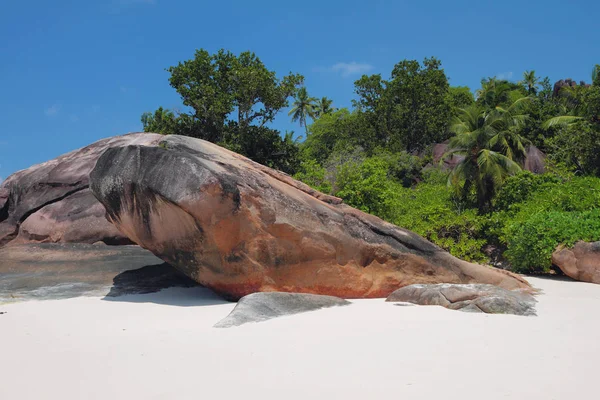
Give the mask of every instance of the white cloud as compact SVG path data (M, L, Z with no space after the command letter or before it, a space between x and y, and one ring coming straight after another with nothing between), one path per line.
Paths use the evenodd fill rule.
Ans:
M53 105L45 109L44 112L46 116L50 117L54 116L58 114L61 108L61 105L59 104L53 104Z
M364 63L358 63L354 61L348 63L342 62L334 65L330 67L330 71L339 72L343 77L347 77L353 75L358 75L363 74L373 69L372 65Z
M71 114L69 117L69 118L71 122L75 122L79 121L79 117L75 114Z
M513 72L505 72L497 74L497 79L502 80L511 80L513 76Z

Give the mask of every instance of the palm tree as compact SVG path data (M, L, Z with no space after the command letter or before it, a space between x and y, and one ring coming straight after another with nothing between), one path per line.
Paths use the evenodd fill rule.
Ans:
M473 188L476 193L479 210L483 212L489 208L492 198L507 176L514 174L521 170L520 164L524 160L525 154L524 143L527 141L518 134L518 129L528 117L524 112L531 98L525 97L514 102L510 107L504 108L498 107L490 111L484 109L476 105L461 110L451 125L451 130L457 135L450 140L446 157L453 155L460 155L464 157L456 166L450 174L448 182L455 187L457 191L463 198L467 197Z
M563 126L563 127L571 125L581 121L586 118L577 114L581 114L579 108L575 108L568 114L572 115L564 115L553 117L544 122L542 126L545 130L556 126Z
M507 101L511 90L511 84L506 80L500 80L495 77L490 77L481 81L481 88L476 91L476 96L477 102L491 108L493 108Z
M300 125L305 127L307 133L308 132L307 123L307 118L309 117L313 119L316 117L316 107L315 102L317 99L309 96L307 91L305 87L302 87L296 92L294 104L288 115L292 116L292 121L294 122L298 121Z
M336 108L332 107L333 100L327 98L327 97L323 97L319 100L317 100L316 107L316 117L319 117L323 115L332 113L332 112L336 111Z
M537 87L540 83L539 79L535 74L535 70L530 70L532 71L525 71L523 74L523 80L519 82L521 84L525 86L529 94L529 95L533 95L537 93Z

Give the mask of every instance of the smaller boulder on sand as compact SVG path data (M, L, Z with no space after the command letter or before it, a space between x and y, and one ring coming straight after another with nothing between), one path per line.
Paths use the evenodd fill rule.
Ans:
M536 315L535 308L536 301L533 296L522 291L511 291L493 285L483 284L413 284L394 291L385 301L392 302L407 302L420 305L438 305L451 309L472 312L481 312L493 314L511 314L528 316Z
M337 306L342 306L352 304L343 299L337 297L321 295L296 293L272 292L262 292L248 295L241 298L234 309L227 317L215 324L216 328L224 328L242 325L247 323L265 321L273 318Z

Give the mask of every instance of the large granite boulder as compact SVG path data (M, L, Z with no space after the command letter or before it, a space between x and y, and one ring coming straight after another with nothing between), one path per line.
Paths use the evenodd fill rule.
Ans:
M396 290L385 300L389 302L407 302L422 305L438 305L451 309L472 312L480 312L496 314L535 315L535 305L536 301L531 294L520 291L511 291L493 285L481 284L414 284Z
M557 266L568 276L576 280L593 283L600 284L600 242L594 242L590 243L581 241L576 243L573 248L567 248L560 246L552 255L552 262Z
M527 282L516 275L459 260L416 234L383 221L378 218L342 204L340 199L322 194L288 176L203 140L172 135L164 138L158 146L130 145L109 148L99 159L90 176L90 189L107 210L107 218L132 241L149 250L193 279L231 299L238 299L253 292L276 291L324 294L345 298L385 297L397 288L414 283L488 283L511 289L528 287Z
M237 326L253 322L259 322L283 316L290 315L332 307L348 305L351 303L343 299L331 296L299 293L267 292L269 293L256 293L250 294L241 298L233 310L227 317L215 324L216 328L225 328Z
M577 82L571 79L572 78L568 78L566 79L562 79L556 82L555 83L553 87L553 97L558 97L563 89L563 88L572 89L577 87L578 86ZM579 85L585 87L589 87L590 85L585 83L584 81L580 81Z
M535 174L542 174L545 172L546 160L546 155L534 145L529 145L526 149L526 154L523 166L523 169L531 172Z
M464 156L460 155L455 155L445 156L448 150L449 140L442 143L436 144L433 146L432 151L433 165L439 165L444 170L453 170L460 162L464 160ZM546 155L535 146L529 145L526 149L525 159L522 168L536 174L541 174L545 172L545 164Z
M131 241L106 220L104 207L97 201L88 188L89 184L88 176L101 154L109 147L128 145L155 145L161 140L162 135L141 133L127 135L105 139L47 162L33 166L9 176L0 186L0 246L44 242L67 242L92 243L100 241L110 244L129 244Z
M432 151L433 163L435 165L439 165L445 170L451 170L455 168L463 159L464 161L464 156L460 155L455 155L445 156L448 150L449 139L445 142L433 145Z

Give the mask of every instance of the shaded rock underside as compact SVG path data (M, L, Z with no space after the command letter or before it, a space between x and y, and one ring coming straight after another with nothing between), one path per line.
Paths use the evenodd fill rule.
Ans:
M51 299L77 297L82 295L109 296L116 296L124 294L145 293L155 292L167 287L177 286L186 287L198 285L148 251L136 246L115 246L80 244L46 243L9 246L0 250L0 303L34 299Z

